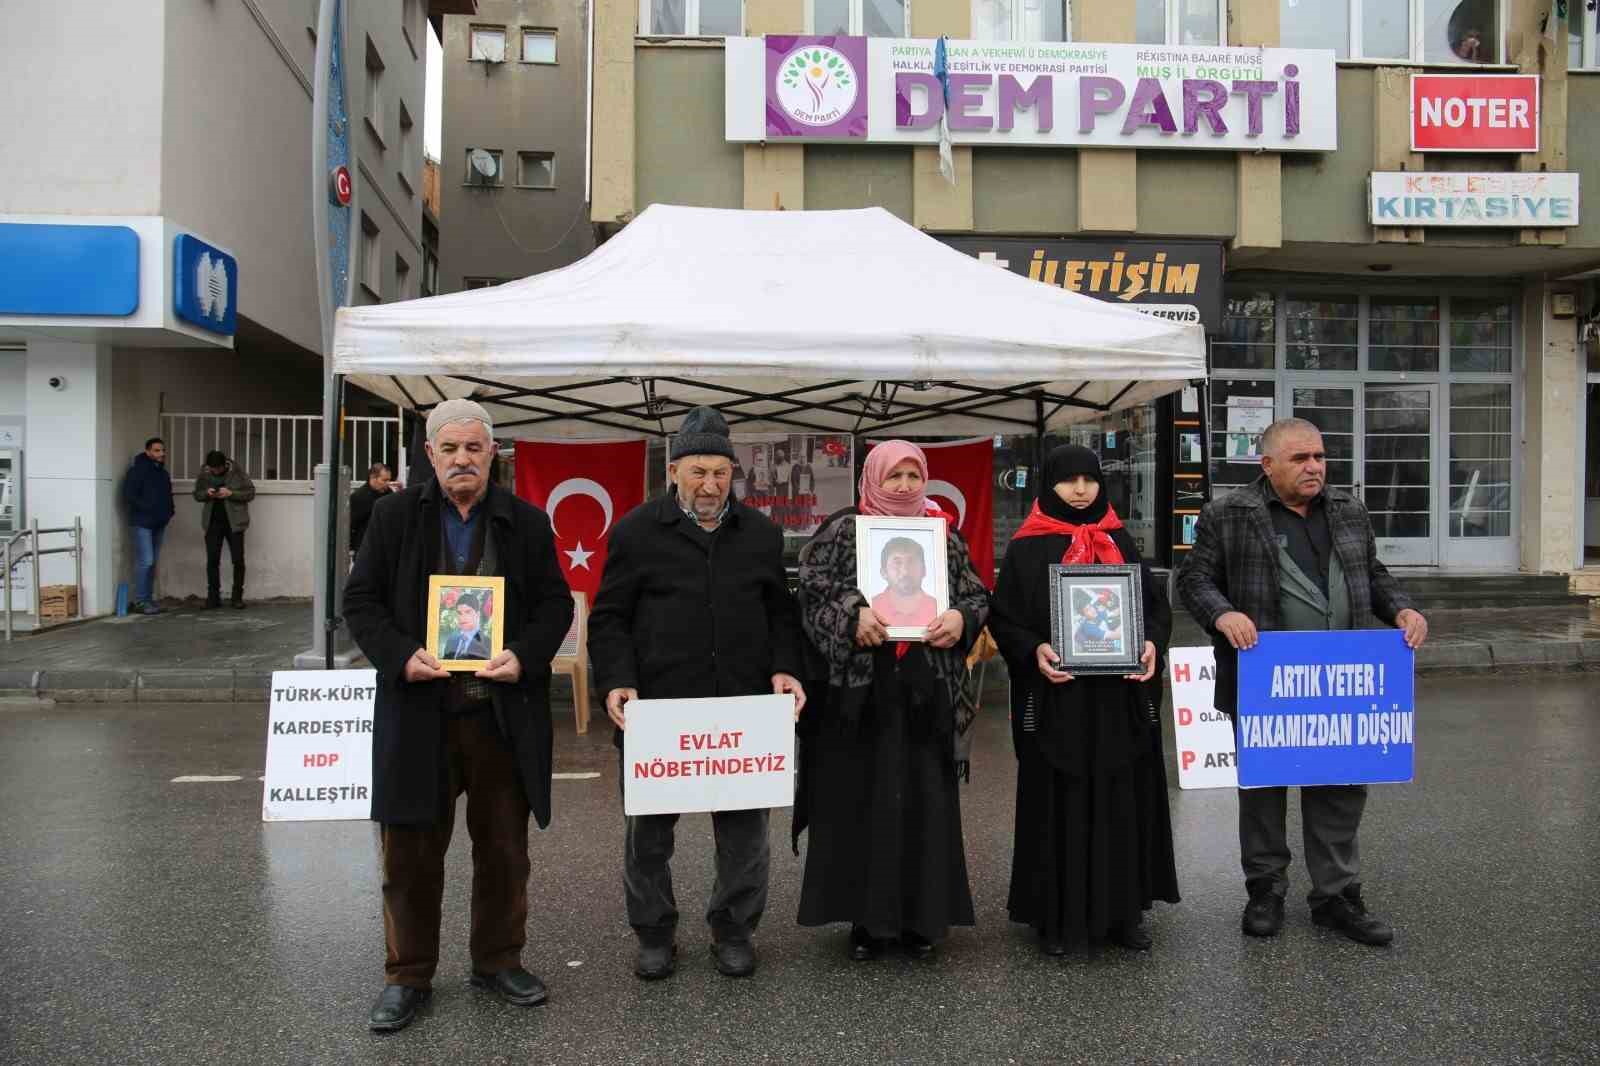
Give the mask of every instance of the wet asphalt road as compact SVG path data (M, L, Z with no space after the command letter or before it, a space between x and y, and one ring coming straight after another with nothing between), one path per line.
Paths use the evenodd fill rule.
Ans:
M432 1006L410 1030L380 1038L365 1031L365 1012L380 986L383 943L373 829L366 823L263 824L259 819L266 715L264 705L88 705L0 708L0 1063L834 1062L1596 1063L1600 1055L1600 684L1594 674L1432 679L1420 685L1418 782L1374 789L1362 835L1369 903L1398 927L1392 949L1367 949L1310 926L1297 859L1285 933L1274 941L1246 941L1236 927L1241 904L1231 792L1171 792L1184 903L1156 909L1152 954L1105 949L1049 960L1005 916L1014 769L1003 712L985 714L963 813L979 927L957 931L931 962L844 960L845 929L805 930L794 925L801 865L788 849L788 812L775 815L771 905L758 937L762 967L753 979L729 982L712 972L699 916L711 882L709 819L685 817L676 864L684 956L676 978L647 986L631 977L632 939L622 915L617 774L607 728L577 739L558 717L557 771L599 770L599 779L556 782L556 823L535 837L528 964L552 986L548 1006L516 1010L465 986L467 834L458 826L446 899L445 953ZM172 784L182 774L242 775L236 783Z

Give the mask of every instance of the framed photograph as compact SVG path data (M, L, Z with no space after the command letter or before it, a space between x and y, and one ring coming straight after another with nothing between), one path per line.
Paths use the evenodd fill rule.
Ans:
M895 641L922 641L927 626L949 608L946 524L944 518L908 518L877 516L856 516L856 555L857 585L877 613L886 621L888 636Z
M1051 565L1049 577L1052 624L1052 644L1062 661L1061 669L1075 675L1106 674L1120 675L1141 673L1144 633L1141 571L1139 565L1107 564L1069 566Z
M427 649L438 659L445 670L474 672L486 668L490 659L504 649L503 621L505 601L505 578L434 574L429 579L428 602Z

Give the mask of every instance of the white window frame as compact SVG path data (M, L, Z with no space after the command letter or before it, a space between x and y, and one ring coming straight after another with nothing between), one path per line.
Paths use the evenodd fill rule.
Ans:
M1015 2L1012 8L1012 24L1010 36L999 40L1023 43L1068 43L1072 41L1073 34L1072 19L1072 0L1055 0L1061 4L1063 21L1063 37L1061 41L1043 42L1034 42L1024 35L1025 17L1024 19L1025 3ZM1118 0L1118 2L1131 2L1131 0ZM969 12L972 0L968 0ZM1043 4L1052 0L1041 0Z
M1586 0L1569 0L1569 19L1572 5L1576 5L1576 10L1587 17L1582 32L1582 46L1580 64L1576 67L1568 67L1573 71L1593 71L1600 67L1600 54L1597 54L1597 35L1600 31L1596 26L1600 19L1600 12L1592 12L1587 9Z
M638 17L639 35L645 37L705 37L722 39L723 35L700 33L699 28L700 0L685 0L685 32L681 34L657 31L651 25L651 0L639 0L639 12ZM740 17L738 30L735 36L743 36L746 18L744 0L740 0Z
M1165 46L1183 46L1180 38L1182 21L1181 12L1186 0L1165 0ZM1228 19L1227 0L1215 0L1218 20L1218 41L1216 45L1197 45L1191 47L1227 47L1228 29Z
M850 10L848 29L848 34L856 36L864 35L864 12L865 0L849 0ZM809 33L817 34L815 19L815 0L805 0L805 18ZM912 35L910 31L912 0L904 0L903 7L904 22L899 37L908 38Z
M469 26L467 42L468 48L467 58L469 62L494 63L505 62L506 46L509 41L509 34L507 26L492 24L474 24ZM497 60L491 59L486 56L475 55L475 48L476 38L479 33L499 33L501 37L501 58Z
M1427 0L1408 0L1409 55L1404 57L1366 57L1359 54L1363 43L1363 0L1340 0L1347 5L1350 56L1338 59L1339 63L1362 65L1391 65L1424 66L1431 68L1459 68L1467 70L1489 70L1514 66L1506 61L1510 0L1495 0L1495 26L1497 59L1489 63L1471 63L1463 61L1425 60L1424 24ZM1564 31L1561 39L1565 47Z
M560 57L559 31L554 28L531 26L521 26L519 30L519 49L518 62L534 65L559 65ZM526 43L530 37L548 37L553 45L554 58L547 60L532 60L527 58Z
M554 190L556 186L556 152L552 150L518 150L517 155L518 172L516 188L539 190ZM540 185L528 184L524 182L524 160L529 157L548 157L551 180L549 185Z
M487 188L491 189L502 188L506 185L504 170L504 150L497 148L492 149L479 145L475 145L466 147L463 157L466 168L463 185L472 188ZM495 156L497 163L496 180L492 182L473 180L472 175L474 171L471 162L471 153L480 149Z

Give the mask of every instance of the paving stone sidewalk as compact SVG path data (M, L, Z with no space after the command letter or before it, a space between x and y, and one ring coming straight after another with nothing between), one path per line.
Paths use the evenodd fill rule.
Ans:
M311 604L303 600L278 600L253 603L243 610L203 610L195 603L177 606L159 615L101 619L20 636L8 644L0 643L0 699L76 701L266 701L273 670L291 669L294 656L310 645ZM1600 669L1600 616L1581 605L1533 609L1440 610L1430 613L1431 638L1418 657L1419 672L1465 672ZM1180 610L1173 642L1180 646L1206 643L1199 628ZM556 683L552 695L557 705L571 702L567 685ZM992 682L1004 678L1003 665L989 673Z

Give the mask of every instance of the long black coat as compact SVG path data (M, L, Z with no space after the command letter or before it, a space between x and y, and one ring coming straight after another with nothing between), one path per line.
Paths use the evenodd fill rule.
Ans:
M786 581L782 529L760 513L735 501L717 534L708 540L682 511L672 491L643 504L619 521L611 534L604 574L589 621L588 645L600 693L631 687L646 699L713 697L771 694L773 673L800 674L799 615Z
M442 537L438 482L432 481L377 500L346 589L344 615L355 640L377 671L373 751L372 819L385 824L435 823L444 812L448 778L444 754L446 681L404 682L404 664L426 640L428 577L436 571ZM515 653L523 668L517 684L490 684L500 734L514 750L519 773L532 811L541 828L549 825L553 733L549 704L550 664L571 624L574 604L556 558L552 529L546 513L491 484L484 505L506 589L504 647Z

